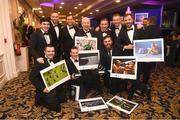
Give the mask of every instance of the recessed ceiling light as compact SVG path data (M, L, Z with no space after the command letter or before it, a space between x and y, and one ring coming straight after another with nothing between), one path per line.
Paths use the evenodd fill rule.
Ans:
M93 13L92 12L88 13L92 15Z
M119 0L115 0L116 3L119 3L121 1Z
M77 4L80 6L82 6L82 3Z
M97 12L99 12L99 9L94 10Z
M44 17L46 16L41 16Z
M70 16L72 13L73 12L69 12Z
M61 9L64 7L60 6L58 7Z
M78 7L74 7L74 9L78 9Z
M61 5L64 5L64 2L61 2Z
M39 10L39 13L43 13L42 9L40 12Z

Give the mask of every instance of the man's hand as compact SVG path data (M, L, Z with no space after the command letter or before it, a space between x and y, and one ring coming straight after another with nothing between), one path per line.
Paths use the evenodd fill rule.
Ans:
M44 58L40 57L36 59L39 63L43 64L44 62Z
M46 88L42 91L45 93L49 93L48 89Z
M76 77L74 72L71 76L72 80L74 80L78 78Z
M125 45L123 49L124 51L125 49L129 50L134 48L134 45L130 44L129 45Z

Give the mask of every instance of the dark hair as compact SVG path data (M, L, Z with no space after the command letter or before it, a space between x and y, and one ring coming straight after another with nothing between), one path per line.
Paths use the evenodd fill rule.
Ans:
M78 51L78 47L74 46L70 49L72 50L73 49L77 49Z
M112 17L118 16L122 16L118 13L114 13Z
M156 25L157 17L156 16L152 16L148 18L149 24L150 25Z
M55 49L55 46L51 44L47 44L44 49L45 51L47 47L54 47Z
M108 38L111 38L112 41L112 37L109 35L107 35L103 37L103 41Z
M122 17L126 18L124 17L131 16L132 19L134 19L134 15L132 14L126 14Z
M45 22L50 22L49 18L45 17L43 17L40 19L40 23Z
M68 15L67 14L66 19L71 16L72 16L73 20L74 19L73 15Z
M105 17L104 17L100 19L100 23L102 21L107 21L109 20Z

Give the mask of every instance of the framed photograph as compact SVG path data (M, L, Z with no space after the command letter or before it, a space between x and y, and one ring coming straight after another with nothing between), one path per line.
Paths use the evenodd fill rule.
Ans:
M164 60L164 45L163 38L157 38L155 39L148 39L138 40L134 40L134 56L138 57L137 58L137 61L140 62L163 62Z
M75 39L75 46L77 46L80 51L85 50L97 50L97 38L91 37L93 38L85 37L80 37L76 36Z
M128 114L132 114L131 113L138 105L138 103L133 102L118 96L114 96L113 98L109 100L106 104L116 109L118 109L118 110Z
M67 66L65 60L63 60L57 63L52 66L50 66L40 71L41 76L46 87L49 91L55 88L61 84L65 82L70 79L69 70L68 72Z
M148 13L135 13L135 24L142 24L142 22L144 18L148 18Z
M80 70L93 69L97 69L98 68L99 60L99 50L92 50L88 51L79 51L79 62L78 69Z
M132 56L112 56L111 64L110 77L121 78L125 79L125 78L129 79L133 79L136 80L137 72L137 62L136 57Z
M107 109L108 107L102 97L98 97L96 98L82 99L79 100L79 104L80 106L81 112L93 111L94 110Z

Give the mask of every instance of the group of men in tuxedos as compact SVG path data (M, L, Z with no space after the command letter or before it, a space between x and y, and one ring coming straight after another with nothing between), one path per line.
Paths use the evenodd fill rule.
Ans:
M149 100L150 98L150 91L146 85L149 82L144 83L139 80L141 74L145 75L148 80L150 75L150 70L142 71L143 67L142 66L146 64L148 68L150 63L143 63L138 63L138 69L137 80L122 80L119 78L111 78L110 75L111 60L112 56L133 56L133 40L139 39L150 38L151 34L154 29L158 31L153 25L153 27L149 26L144 29L138 29L133 23L133 16L130 14L125 14L124 19L125 25L121 25L121 17L118 13L113 15L112 20L113 25L109 29L109 22L107 18L102 18L100 21L99 27L95 30L91 28L91 22L89 18L83 17L81 21L82 28L74 27L74 20L72 15L67 16L66 20L66 24L63 28L59 23L58 13L54 12L50 15L50 20L46 18L42 18L40 21L41 25L39 31L34 32L31 36L30 52L34 60L34 66L30 74L29 78L32 82L36 88L35 103L36 106L42 105L46 107L51 110L59 111L61 110L60 103L67 100L65 93L65 88L69 92L71 88L71 85L80 85L80 98L85 98L88 92L92 89L96 90L97 94L101 94L103 89L103 85L101 84L100 77L97 70L85 70L79 71L77 67L78 59L78 48L74 46L75 41L75 36L88 37L97 37L97 47L100 52L100 60L99 64L105 68L105 74L103 75L104 85L107 91L110 91L111 94L115 94L127 89L127 84L131 83L131 87L128 95L128 99L132 99L135 92L138 89L147 94ZM65 58L67 65L68 69L72 79L50 91L46 89L42 79L40 76L40 71L45 68ZM158 35L151 36L153 38L159 37ZM81 74L81 76L76 76L77 72Z

